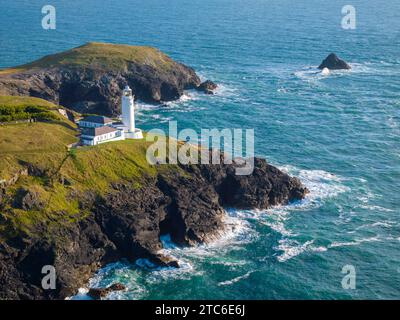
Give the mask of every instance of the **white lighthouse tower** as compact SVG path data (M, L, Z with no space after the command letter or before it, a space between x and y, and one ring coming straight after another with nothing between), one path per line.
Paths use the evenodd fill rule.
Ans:
M122 120L124 127L125 137L133 139L142 139L143 135L141 130L135 127L134 101L133 94L132 96L132 91L129 86L126 86L122 94Z

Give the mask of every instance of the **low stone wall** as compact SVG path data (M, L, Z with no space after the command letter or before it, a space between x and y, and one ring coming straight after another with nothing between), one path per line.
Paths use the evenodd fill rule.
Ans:
M0 122L0 125L8 125L15 124L30 123L37 122L33 119L27 119L23 120L18 120L6 122Z

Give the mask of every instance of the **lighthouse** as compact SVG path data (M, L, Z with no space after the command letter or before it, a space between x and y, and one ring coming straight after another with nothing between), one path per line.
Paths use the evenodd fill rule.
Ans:
M122 105L122 122L124 126L125 135L127 138L138 139L143 139L142 131L135 127L134 100L131 88L127 85L124 89L122 93L122 97L121 101Z

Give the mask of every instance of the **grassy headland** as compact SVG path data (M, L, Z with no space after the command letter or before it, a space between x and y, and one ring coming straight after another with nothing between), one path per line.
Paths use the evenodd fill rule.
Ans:
M172 59L155 48L144 46L136 46L91 42L79 47L63 52L46 56L33 62L23 65L7 69L0 70L0 74L9 74L37 68L47 68L64 66L105 70L122 71L126 70L130 63L142 64L165 70L171 69L174 63Z

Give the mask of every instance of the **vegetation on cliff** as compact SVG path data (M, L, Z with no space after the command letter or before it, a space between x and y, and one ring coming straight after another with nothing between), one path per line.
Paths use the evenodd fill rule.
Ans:
M154 68L159 68L164 70L168 70L174 66L175 62L169 57L157 49L152 47L142 46L135 46L95 42L91 42L67 51L46 56L36 61L24 65L2 70L3 74L20 72L35 69L50 68L63 66L66 67L75 67L101 70L118 71L126 71L130 64L138 64L150 66Z
M60 120L60 116L57 112L57 107L53 104L44 100L36 98L26 97L0 96L0 123L5 122L15 121L22 120L37 120L41 121L52 120Z

